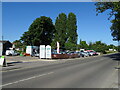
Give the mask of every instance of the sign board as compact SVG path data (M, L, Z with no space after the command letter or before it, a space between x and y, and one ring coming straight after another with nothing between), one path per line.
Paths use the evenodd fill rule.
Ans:
M48 45L46 47L46 58L51 58L51 47L52 46Z
M58 55L60 52L59 48L60 46L58 41L57 44L57 51Z
M26 53L32 55L32 46L27 46L26 49Z
M3 46L2 41L0 44L0 56L2 56Z
M4 56L0 57L0 65L3 66L4 60Z
M39 50L40 53L39 54L40 58L45 58L45 45L40 45L40 52Z

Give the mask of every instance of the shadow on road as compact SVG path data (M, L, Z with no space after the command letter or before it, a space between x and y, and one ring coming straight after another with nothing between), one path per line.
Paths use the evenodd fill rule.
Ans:
M7 63L7 66L14 66L14 64L23 63L22 61L19 61L15 62L11 62Z
M112 54L104 56L104 57L108 57L113 59L112 60L120 61L120 53L114 53L116 54Z

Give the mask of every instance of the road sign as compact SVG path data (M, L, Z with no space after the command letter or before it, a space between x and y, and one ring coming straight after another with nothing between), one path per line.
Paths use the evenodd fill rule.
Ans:
M57 53L60 53L60 49L59 51L60 46L58 40L57 43Z
M39 55L40 53L40 58L45 58L45 45L40 45L40 50Z
M51 58L51 47L52 46L48 45L46 47L46 58Z

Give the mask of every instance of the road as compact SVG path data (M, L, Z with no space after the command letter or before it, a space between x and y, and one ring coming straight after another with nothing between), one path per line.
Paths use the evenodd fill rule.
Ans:
M41 66L36 65L36 66L28 68L14 70L12 71L7 71L2 73L3 75L3 85L0 87L5 88L118 88L118 69L115 69L115 68L118 64L118 58L116 58L117 54L112 54L114 55L108 55L93 57L86 58L82 59L70 60L62 60L57 62L59 63L49 64ZM39 64L38 62L37 64Z

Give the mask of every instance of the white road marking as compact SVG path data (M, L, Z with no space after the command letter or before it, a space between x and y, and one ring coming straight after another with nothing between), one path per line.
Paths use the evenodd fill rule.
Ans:
M3 87L9 85L14 84L25 81L36 78L47 75L54 73L55 72L48 72L50 73L43 74L36 76L30 77L25 79L19 80L11 83L3 84L5 85L0 85L0 87Z

